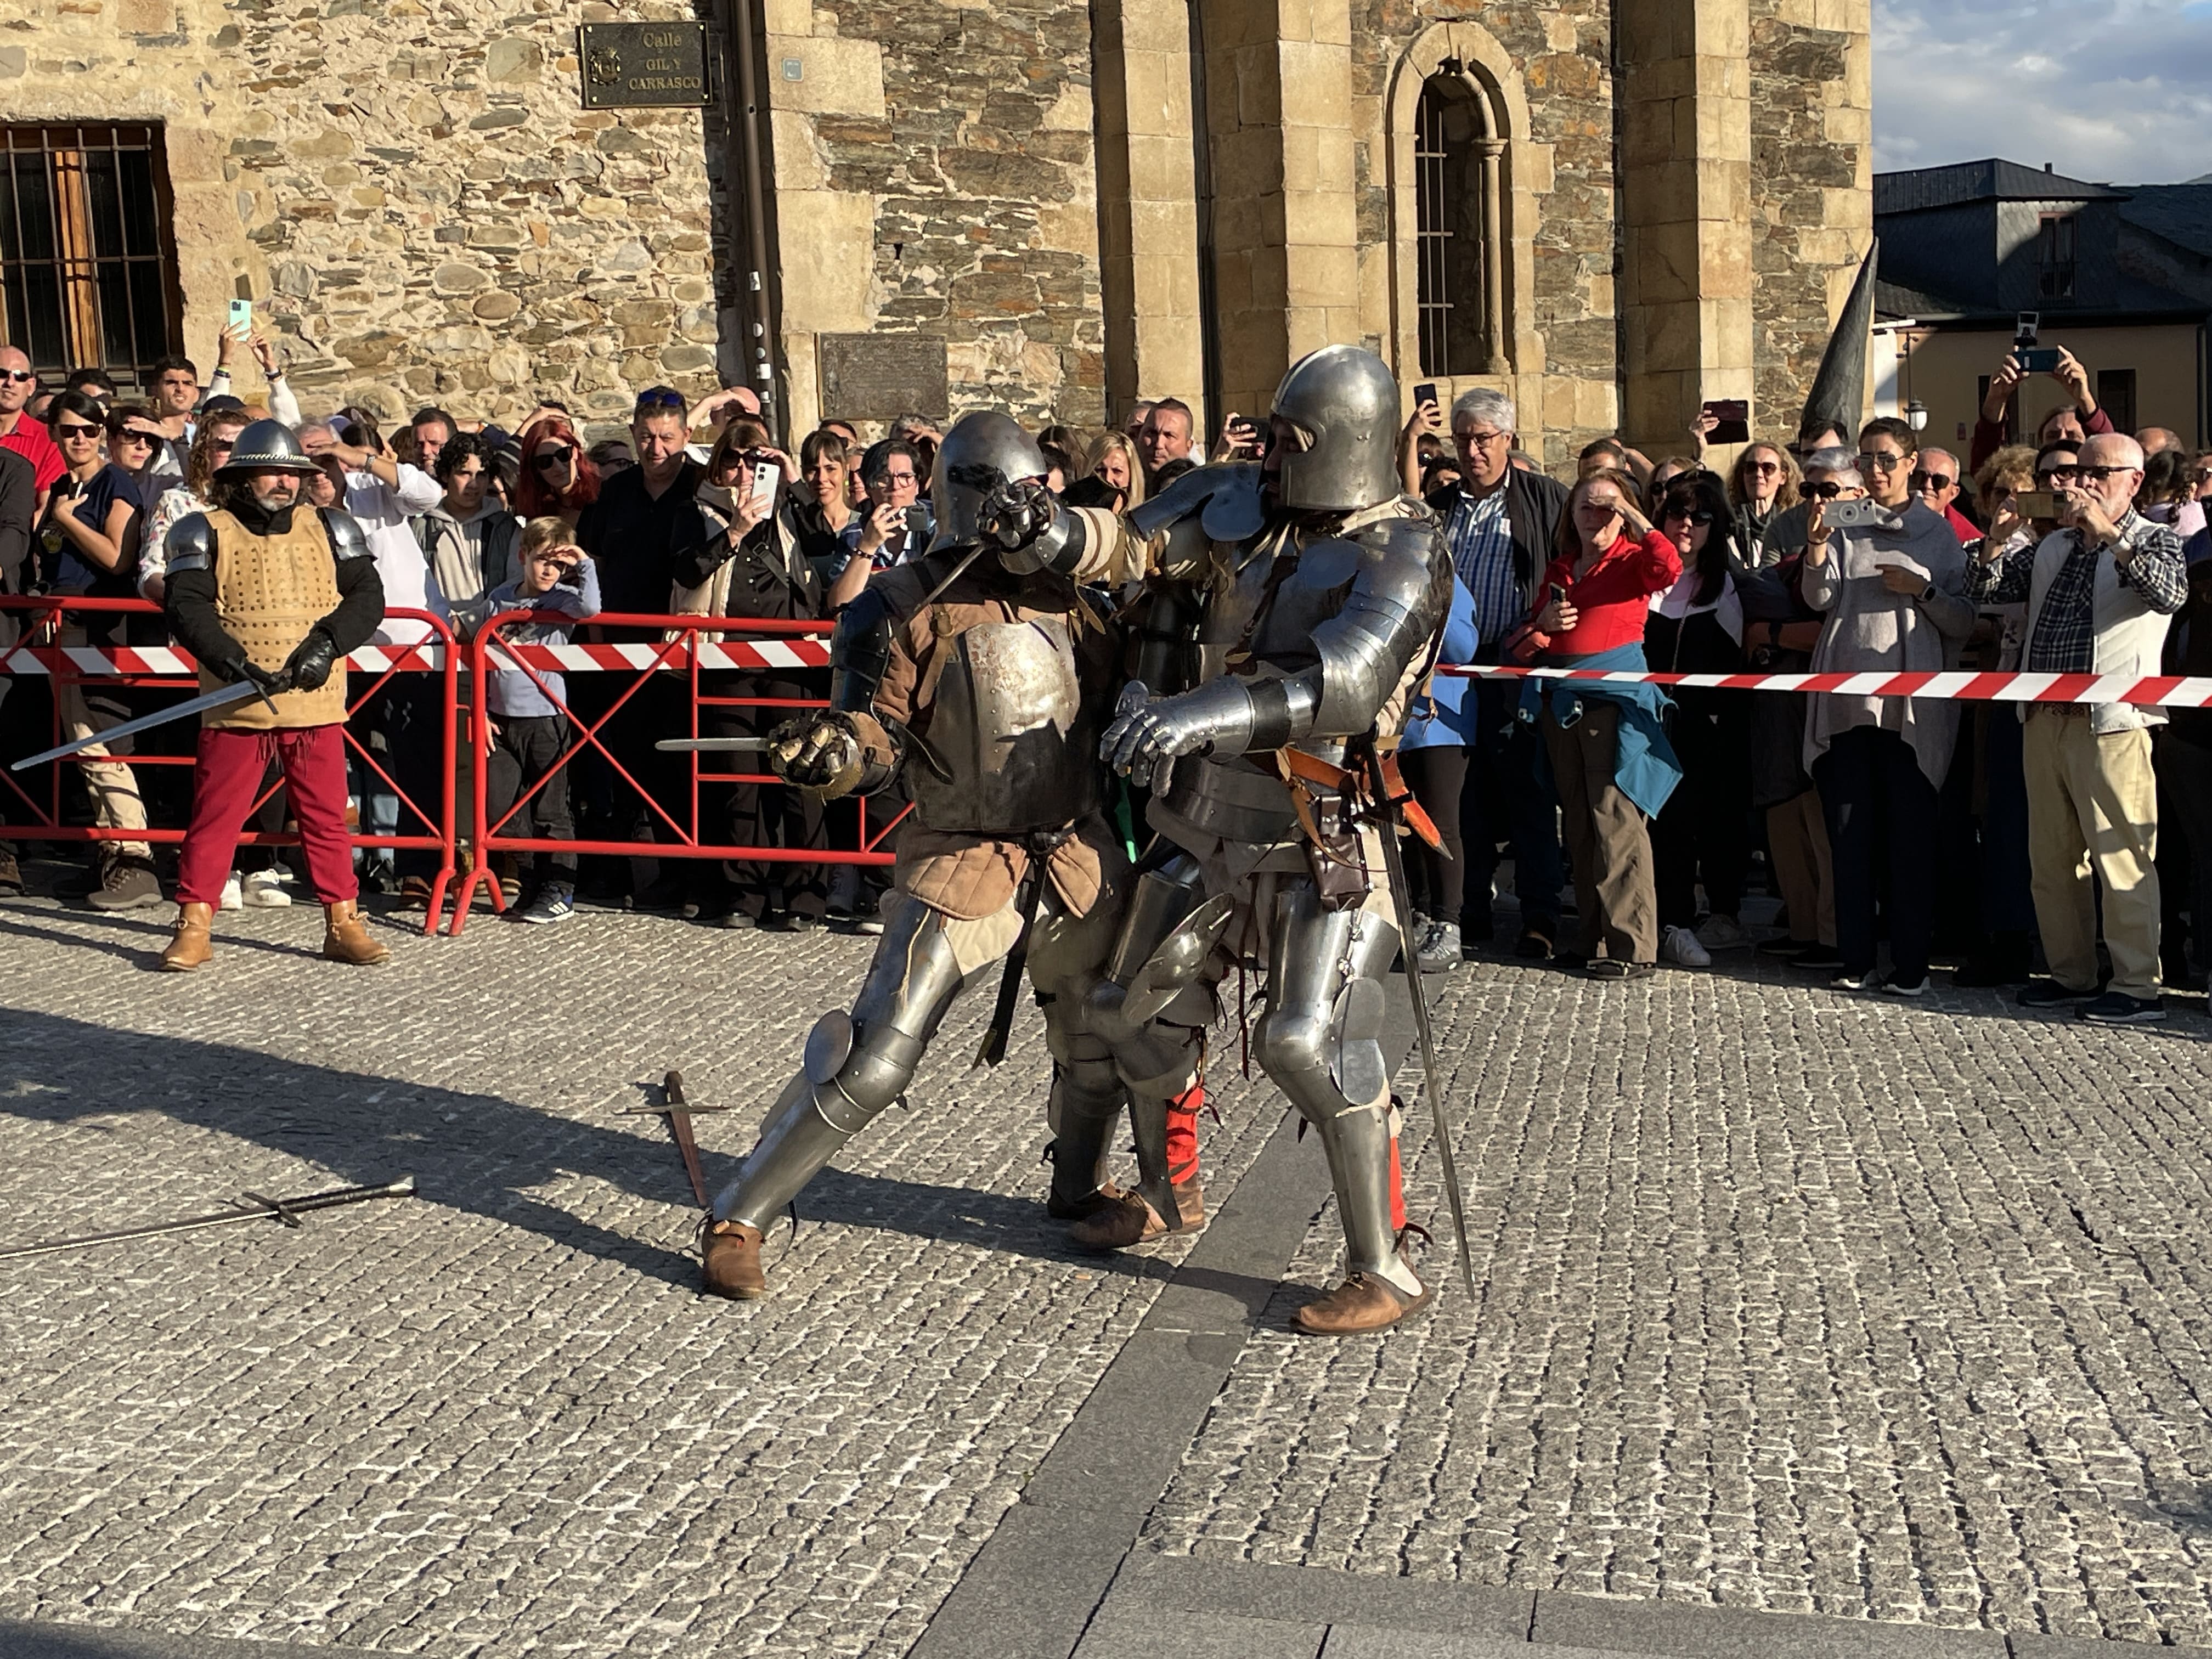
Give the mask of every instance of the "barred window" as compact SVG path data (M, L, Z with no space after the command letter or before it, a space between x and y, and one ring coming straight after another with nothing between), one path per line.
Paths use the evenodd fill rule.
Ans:
M1415 112L1416 296L1421 373L1439 378L1504 371L1501 289L1497 269L1500 159L1505 149L1486 94L1459 64L1448 59L1423 85Z
M72 368L102 368L125 390L145 390L155 360L181 349L181 308L166 162L158 125L0 125L0 342L21 349L47 386L56 385Z

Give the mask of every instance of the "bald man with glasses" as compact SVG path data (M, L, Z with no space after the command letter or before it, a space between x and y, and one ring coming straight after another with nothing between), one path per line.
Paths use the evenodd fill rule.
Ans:
M2150 729L2167 722L2162 710L2123 703L2050 703L2024 707L2032 887L2039 928L2051 974L2020 994L2023 1007L2076 1007L2082 1018L2104 1024L2148 1023L2164 1018L2160 993L2160 896L2155 860L2158 821ZM2026 672L2143 677L2158 673L2169 619L2185 600L2188 580L2179 533L2136 513L2130 503L2142 482L2144 453L2132 437L2106 433L2082 442L2076 466L2051 480L2059 508L2056 528L2033 544L2003 554L1990 538L1970 574L1970 593L1979 604L2027 601ZM2104 936L2114 969L2110 987L2100 994L2095 886L2102 883Z

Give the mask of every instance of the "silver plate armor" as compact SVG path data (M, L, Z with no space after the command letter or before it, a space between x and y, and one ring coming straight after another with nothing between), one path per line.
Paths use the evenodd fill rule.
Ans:
M212 569L215 553L215 538L212 526L204 513L193 512L178 520L166 534L164 544L167 569L173 574L190 570Z
M1398 383L1376 354L1349 345L1330 345L1311 353L1291 367L1275 393L1271 412L1296 428L1302 442L1281 447L1276 495L1281 506L1294 512L1352 511L1389 501L1402 491L1395 451L1401 410Z
M1002 836L1063 827L1102 807L1104 800L1103 775L1095 758L1106 710L1086 706L1069 624L1061 616L1042 616L1020 623L991 623L968 629L946 647L951 655L935 691L926 736L948 776L927 769L909 769L908 783L921 821L937 830L973 830Z
M1045 478L1050 465L1036 441L1009 416L998 411L981 410L964 415L948 430L939 447L933 472L931 501L938 518L938 531L931 550L975 544L980 538L979 509L994 491L1018 480Z
M350 513L342 508L324 507L316 509L329 537L335 557L341 562L355 558L373 556L373 552L362 526Z

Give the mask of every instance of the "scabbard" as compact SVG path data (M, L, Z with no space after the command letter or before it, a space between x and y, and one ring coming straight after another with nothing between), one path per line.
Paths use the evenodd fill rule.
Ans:
M1016 898L1022 927L1005 960L991 1022L970 1068L995 1066L1004 1060L1036 915L1039 910L1050 853L1069 837L1065 835L1033 839L1030 844L1030 863Z

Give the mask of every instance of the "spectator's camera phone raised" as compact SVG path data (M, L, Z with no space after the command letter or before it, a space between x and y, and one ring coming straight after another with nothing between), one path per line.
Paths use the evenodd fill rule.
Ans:
M1828 526L1843 528L1871 526L1881 521L1881 509L1876 502L1864 499L1840 500L1823 506L1822 522Z

